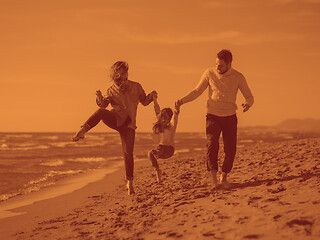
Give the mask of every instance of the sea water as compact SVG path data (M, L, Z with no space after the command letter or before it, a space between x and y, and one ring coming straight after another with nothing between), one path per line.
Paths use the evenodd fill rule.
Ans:
M55 184L59 180L67 177L101 169L109 169L115 166L120 166L123 161L120 137L118 133L92 133L88 132L85 139L72 143L71 138L74 133L0 133L0 201L4 201L18 195L24 195ZM261 142L287 140L301 138L301 134L275 131L276 130L254 128L239 129L238 138L238 148L243 147L248 144L253 144ZM175 155L185 155L194 152L201 152L205 154L206 148L206 136L204 132L198 133L176 133ZM141 133L137 132L135 142L134 155L135 161L143 159L147 159L147 153L156 146L151 133ZM302 135L305 137L311 137L308 135Z

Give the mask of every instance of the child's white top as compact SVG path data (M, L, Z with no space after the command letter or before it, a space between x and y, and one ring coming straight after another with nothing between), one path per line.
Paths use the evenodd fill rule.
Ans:
M159 145L167 145L174 146L174 140L177 127L178 119L179 112L176 109L174 112L173 118L169 126L171 127L164 129L164 131L162 133L154 134L155 139L159 142ZM160 107L157 101L155 99L154 104L154 109L157 116L157 118L160 113Z
M159 143L159 145L167 145L174 146L174 141L176 129L176 125L175 128L171 123L169 129L164 129L164 132L157 134L156 133Z

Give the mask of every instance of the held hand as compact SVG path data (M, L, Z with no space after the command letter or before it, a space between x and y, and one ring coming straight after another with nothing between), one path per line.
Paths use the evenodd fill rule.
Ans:
M181 100L179 100L175 102L175 110L178 115L180 112L181 101L180 103L179 101Z
M250 106L248 103L244 103L246 104L242 104L243 110L243 112L245 112L249 110Z
M153 94L152 97L153 97L153 101L156 102L158 97L157 94Z
M178 106L179 110L181 105L182 105L182 101L181 100L177 100L175 103L175 107L177 108Z
M150 93L150 97L151 96L153 100L156 100L158 96L158 93L155 91L153 91Z

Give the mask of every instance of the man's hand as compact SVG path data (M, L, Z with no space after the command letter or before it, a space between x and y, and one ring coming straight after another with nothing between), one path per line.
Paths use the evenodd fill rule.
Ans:
M175 103L175 107L177 108L177 106L180 110L180 106L183 104L181 100L177 100Z
M180 112L180 108L181 104L179 103L178 105L179 99L176 103L175 101L175 111L178 115Z
M242 104L243 110L243 112L245 112L249 110L250 106L248 103L244 103L246 104Z

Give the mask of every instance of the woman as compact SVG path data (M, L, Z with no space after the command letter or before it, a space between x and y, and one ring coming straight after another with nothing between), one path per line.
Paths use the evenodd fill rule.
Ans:
M129 195L134 194L133 181L133 173L134 165L133 154L135 135L136 123L137 107L139 102L145 106L149 105L153 100L153 97L158 94L154 91L147 95L142 87L139 83L129 80L128 79L128 71L129 67L127 63L123 61L118 61L111 66L111 71L110 75L111 79L114 83L111 87L107 89L105 96L102 95L100 89L96 93L97 97L96 100L97 104L100 108L88 119L72 139L74 141L84 138L85 133L98 124L101 120L109 127L119 132L122 144L122 151L123 149L126 176L128 192ZM110 110L105 109L109 104L110 103L113 109L109 111Z

